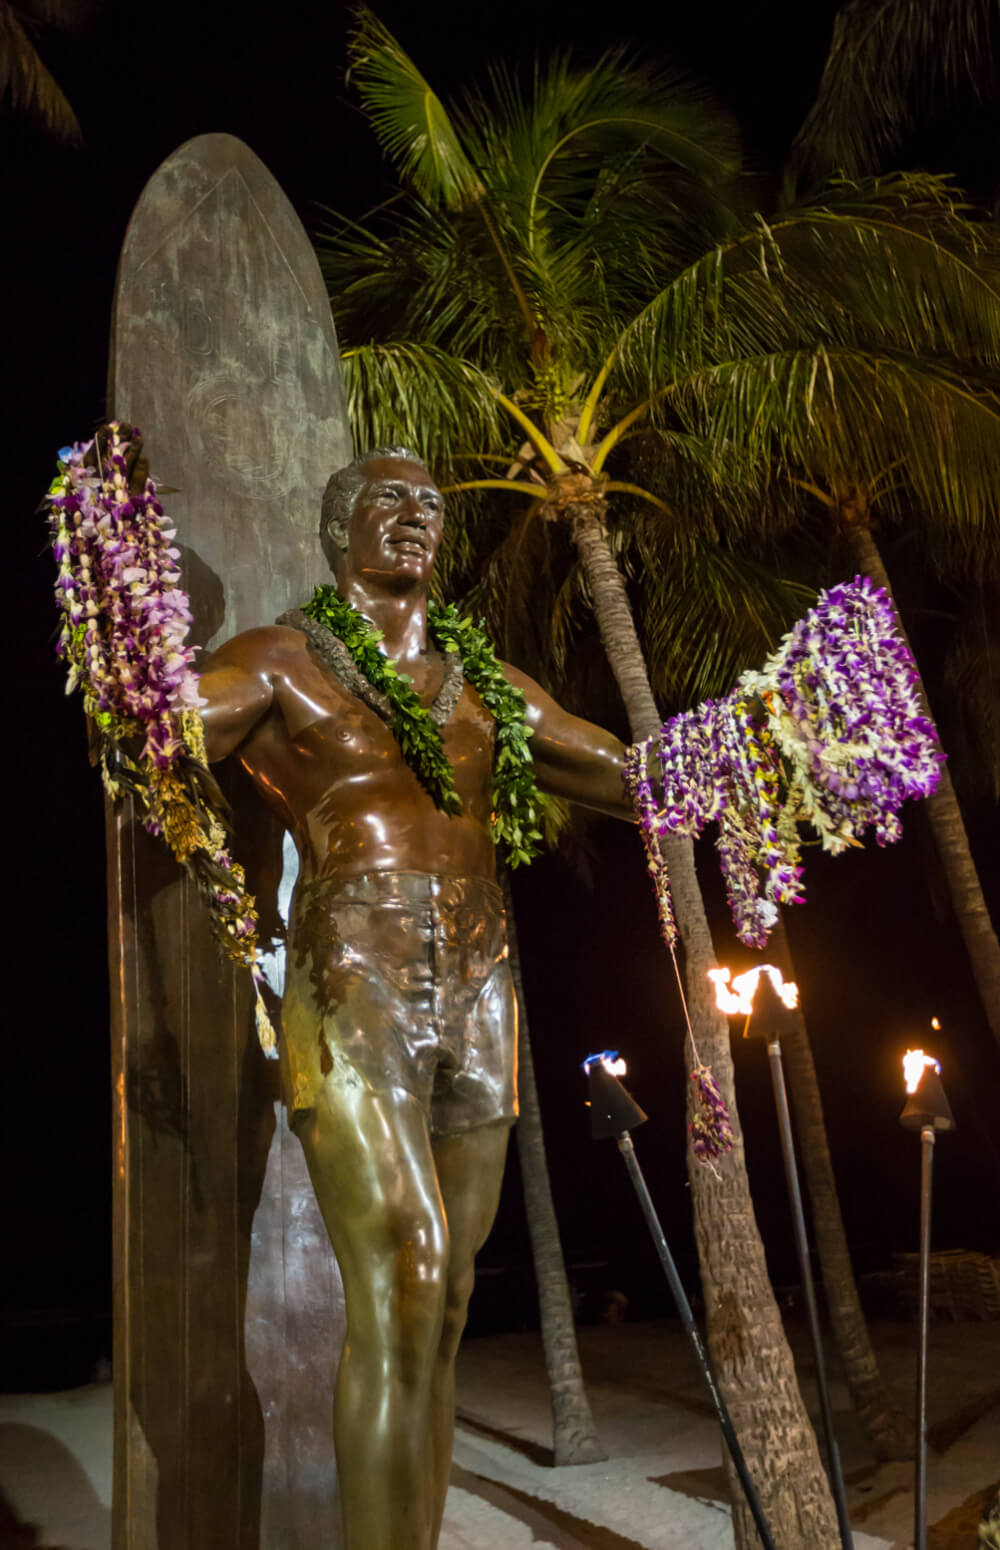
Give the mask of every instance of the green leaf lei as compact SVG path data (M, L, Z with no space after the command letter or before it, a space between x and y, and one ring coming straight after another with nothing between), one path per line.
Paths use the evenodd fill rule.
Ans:
M455 606L428 603L430 636L442 651L459 654L466 679L474 687L494 719L496 736L492 797L492 836L495 844L502 844L511 868L528 863L540 852L542 835L537 823L545 800L535 781L524 692L510 683L485 632L470 617L460 615ZM411 686L411 681L378 647L384 636L330 584L319 585L302 610L343 642L360 673L388 701L392 712L390 727L408 764L440 810L452 817L461 812L462 804L439 729Z

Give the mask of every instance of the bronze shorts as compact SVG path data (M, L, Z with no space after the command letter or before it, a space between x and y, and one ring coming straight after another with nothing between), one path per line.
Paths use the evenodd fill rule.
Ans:
M293 1112L312 1108L325 1081L362 1082L374 1093L406 1092L425 1106L432 1134L455 1133L498 1122L511 1123L516 1116L516 1009L508 961L501 891L489 880L417 873L376 871L352 877L300 883L293 898L282 1014L282 1056L289 1107Z

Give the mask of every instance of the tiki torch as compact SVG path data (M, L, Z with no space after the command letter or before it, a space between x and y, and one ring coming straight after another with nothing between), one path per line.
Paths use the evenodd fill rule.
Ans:
M626 1065L617 1052L608 1050L587 1057L582 1066L588 1078L591 1132L594 1139L615 1138L624 1159L685 1331L703 1375L728 1449L741 1484L764 1550L777 1550L728 1410L717 1384L710 1358L702 1340L676 1266L637 1159L629 1132L646 1121L647 1116L622 1086L619 1077L625 1075Z
M915 1465L914 1508L914 1550L927 1550L927 1358L929 1315L929 1272L933 1163L936 1132L954 1130L955 1122L940 1079L940 1065L932 1056L918 1049L907 1051L902 1060L907 1101L899 1118L902 1126L921 1135L921 1185L919 1275L919 1325L916 1406L917 1447ZM939 1029L940 1025L935 1018L932 1025Z
M793 981L784 982L780 969L770 965L759 965L730 980L730 970L724 967L709 971L709 977L715 984L717 1006L728 1015L742 1014L745 1018L744 1037L751 1033L766 1039L784 1165L791 1208L793 1231L814 1354L821 1421L825 1442L829 1476L843 1550L853 1550L852 1532L840 1457L836 1439L804 1213L784 1074L780 1037L795 1028L795 1010L798 1005L798 987Z

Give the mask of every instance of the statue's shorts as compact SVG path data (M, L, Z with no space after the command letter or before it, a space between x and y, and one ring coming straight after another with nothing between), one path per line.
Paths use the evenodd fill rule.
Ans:
M314 1107L325 1084L334 1082L340 1091L359 1084L378 1095L409 1094L425 1108L432 1134L458 1133L489 1124L511 1123L516 1116L516 1005L508 961L502 895L496 884L486 879L377 871L352 877L300 883L293 898L282 1014L282 1059L287 1099L292 1116Z

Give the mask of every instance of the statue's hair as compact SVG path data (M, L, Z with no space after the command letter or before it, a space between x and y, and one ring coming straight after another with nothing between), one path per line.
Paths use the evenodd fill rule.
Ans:
M401 446L381 446L361 454L330 477L323 496L319 532L320 540L330 568L334 570L336 560L347 551L348 530L355 504L366 483L365 467L373 461L390 458L404 460L424 466L423 458L411 449Z

